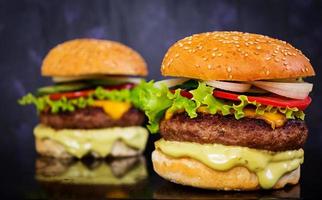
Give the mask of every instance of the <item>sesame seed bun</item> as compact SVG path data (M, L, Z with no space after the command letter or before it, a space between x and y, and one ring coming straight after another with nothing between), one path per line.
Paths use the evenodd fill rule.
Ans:
M261 188L257 177L254 173L250 172L247 168L238 166L231 169L227 171L220 171L214 170L210 168L198 161L190 158L173 158L168 156L164 154L159 150L155 150L152 154L152 159L154 170L162 177L172 182L176 183L200 188L220 190L257 190ZM273 187L273 189L277 189L282 188L287 184L297 184L299 180L300 176L300 167L295 170L286 174L279 179L277 183Z
M42 65L42 76L71 77L89 75L123 75L146 76L148 72L146 64L143 58L134 50L120 43L106 40L90 39L74 39L76 40L71 40L58 45L52 49L50 51L45 58Z
M205 80L221 80L244 81L249 81L271 79L280 79L304 77L316 75L309 61L301 51L295 48L286 42L258 34L254 34L237 32L210 32L206 33L196 34L185 38L177 42L170 47L163 60L161 69L162 75L166 76L183 77Z

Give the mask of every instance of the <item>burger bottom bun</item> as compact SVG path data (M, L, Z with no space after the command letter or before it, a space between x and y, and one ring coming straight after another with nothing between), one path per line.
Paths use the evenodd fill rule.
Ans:
M231 169L227 171L220 171L214 170L208 167L200 162L190 158L172 158L164 154L160 150L155 150L152 154L152 159L154 170L162 177L172 182L184 185L207 189L224 190L256 190L261 189L258 179L255 173L250 172L247 168L238 166ZM297 184L299 180L300 176L300 167L295 170L282 176L278 182L274 185L273 189L277 189L282 188L287 184Z
M45 140L40 139L36 139L35 144L37 153L43 156L53 157L58 158L65 159L69 159L73 158L73 156L67 152L64 146L50 139L43 139ZM116 141L113 146L109 156L116 157L127 157L131 156L140 155L142 152L142 150L134 149L130 147L121 141ZM95 152L91 152L91 155L96 158L102 157Z

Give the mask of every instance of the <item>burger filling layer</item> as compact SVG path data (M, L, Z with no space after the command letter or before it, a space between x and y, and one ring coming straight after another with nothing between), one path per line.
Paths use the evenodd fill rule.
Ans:
M131 108L124 113L119 117L115 118L105 112L103 108L95 106L89 106L84 108L76 110L72 112L61 112L57 114L53 113L49 111L44 111L40 113L40 121L41 123L56 129L94 129L99 128L120 127L135 126L139 126L143 123L145 118L143 113L137 109ZM117 113L117 107L109 107L109 112ZM117 103L121 105L121 102Z
M66 129L56 130L50 127L41 124L36 126L34 130L34 134L37 139L49 139L61 144L65 147L67 152L76 157L80 158L91 152L94 152L98 154L102 157L109 155L115 142L119 140L123 142L130 147L140 150L144 149L147 141L148 133L145 128L136 126L123 128L119 127L87 130L83 129Z
M235 146L227 146L219 144L201 144L190 142L184 142L168 141L161 139L155 143L155 148L167 155L175 158L188 157L199 161L214 170L225 171L237 166L242 166L248 168L249 170L257 175L261 187L267 189L272 188L283 175L296 169L304 162L304 153L303 149L279 152L274 152L243 147Z
M277 95L264 90L243 90L243 92L228 92L210 85L208 81L189 80L181 81L181 84L171 84L177 80L168 80L170 81L150 82L147 83L143 82L134 89L132 94L135 100L133 101L134 105L144 111L149 120L148 127L152 133L159 132L159 123L164 119L169 120L178 113L186 113L191 119L198 118L200 114L205 114L227 116L231 116L236 120L247 118L262 121L269 125L272 130L281 128L286 124L288 120L304 120L305 115L303 111L310 104L311 100L307 95L304 99L294 99ZM228 84L235 84L233 83L225 83Z

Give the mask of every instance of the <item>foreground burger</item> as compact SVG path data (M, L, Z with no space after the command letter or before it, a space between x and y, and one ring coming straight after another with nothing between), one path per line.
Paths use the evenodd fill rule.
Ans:
M288 184L297 184L300 177L300 166L303 162L304 156L303 146L306 140L308 131L304 121L304 111L312 100L308 95L312 88L312 84L304 82L302 78L315 75L314 71L309 61L301 52L285 42L261 35L235 32L214 32L193 35L177 42L169 49L163 61L161 71L164 76L182 77L163 81L145 83L138 86L135 93L141 100L135 103L144 110L149 119L149 129L153 132L160 132L163 138L155 143L156 150L152 154L153 165L156 172L164 178L176 183L203 188L222 190L247 190L281 188Z
M145 61L138 53L126 46L116 42L91 39L76 39L59 45L52 49L43 61L42 70L42 75L53 77L55 85L39 88L36 95L28 94L18 101L22 105L35 104L40 116L40 123L34 130L36 149L39 154L53 157L66 158L74 157L81 158L91 153L94 157L119 156L130 156L140 154L145 148L148 134L146 129L141 126L144 121L144 114L132 105L132 90L141 79L128 76L145 76L147 72Z

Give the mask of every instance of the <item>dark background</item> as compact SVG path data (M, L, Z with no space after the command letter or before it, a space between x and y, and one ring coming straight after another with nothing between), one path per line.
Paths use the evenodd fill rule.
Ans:
M268 0L264 1L246 0L235 1L231 0L218 1L198 0L99 0L86 1L28 0L17 1L9 0L0 0L0 89L1 93L0 104L0 152L2 175L1 191L6 195L21 196L36 188L33 178L34 157L35 157L32 129L37 122L37 116L35 110L31 107L19 107L16 102L18 98L30 91L34 91L37 87L52 83L50 80L40 76L41 61L48 51L57 44L70 39L88 37L99 38L119 41L139 51L148 63L150 72L148 79L162 79L159 70L163 56L171 44L184 37L196 33L209 31L230 30L258 33L284 40L292 44L303 52L309 58L316 71L317 77L306 79L315 84L311 95L313 102L306 112L306 119L310 132L309 138L306 146L306 158L301 186L302 195L309 195L318 194L322 172L318 171L321 163L322 143L321 131L322 127L321 118L322 73L320 67L322 63L322 1L302 0L290 1ZM151 151L150 144L147 152Z

